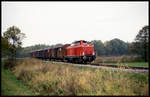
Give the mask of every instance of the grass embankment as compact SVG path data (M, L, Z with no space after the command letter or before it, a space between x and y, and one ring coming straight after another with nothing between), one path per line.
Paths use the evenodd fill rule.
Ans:
M120 71L116 71L101 69L94 69L72 66L71 65L55 64L51 62L42 62L41 60L33 59L25 59L17 63L20 64L16 66L13 72L17 78L22 80L25 83L38 95L149 95L148 85L148 73L146 74L141 74L131 73Z
M25 86L22 81L18 80L17 79L15 75L14 77L14 73L13 75L10 70L7 70L2 67L1 70L2 75L1 76L1 83L2 87L1 90L2 88L1 92L2 96L8 96L19 95L23 95L21 96L26 95L34 95L32 91Z

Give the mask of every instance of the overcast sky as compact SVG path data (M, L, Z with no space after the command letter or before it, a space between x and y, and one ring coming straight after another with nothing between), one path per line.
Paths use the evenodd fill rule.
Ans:
M2 33L7 30L7 28L14 25L18 27L22 32L26 34L26 38L23 41L23 47L29 46L37 44L45 44L50 45L60 43L64 44L73 42L76 40L84 40L88 41L95 40L102 40L102 42L116 38L118 38L126 42L132 42L140 29L144 26L149 24L148 7L149 7L148 2L1 2L2 6Z

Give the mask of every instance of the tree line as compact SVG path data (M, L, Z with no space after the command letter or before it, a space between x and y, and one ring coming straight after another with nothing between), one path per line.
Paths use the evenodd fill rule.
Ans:
M104 42L104 43L100 40L94 40L90 42L93 43L98 56L114 56L129 55L135 55L140 56L143 61L148 61L149 59L149 26L145 26L141 29L140 29L138 33L133 41L134 42L125 42L122 40L116 38L109 41Z
M100 40L94 40L90 42L94 44L94 46L95 50L98 56L118 56L125 55L129 55L129 47L130 43L127 43L122 40L121 40L117 38L113 39L109 41L104 42L104 43Z
M134 42L128 43L130 42L125 42L122 40L117 38L104 42L104 43L100 40L93 40L88 42L94 44L94 48L97 55L100 56L113 56L130 55L135 55L140 56L143 60L144 61L148 61L149 55L149 49L148 51L149 45L149 26L145 26L141 29L140 29L138 33L133 41ZM61 45L63 44L50 45L40 44L39 44L31 46L25 47L21 47L22 42L21 41L23 38L24 34L20 32L19 28L18 28L14 26L9 28L8 29L1 38L2 44L2 57L7 57L5 56L11 55L17 57L29 57L30 55L29 53L34 50L45 49L45 48L54 47ZM19 31L18 32L18 33L15 32Z

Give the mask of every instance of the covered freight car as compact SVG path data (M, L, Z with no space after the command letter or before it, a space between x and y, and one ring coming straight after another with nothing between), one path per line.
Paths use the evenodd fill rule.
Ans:
M57 59L60 60L64 61L65 59L66 53L67 53L66 49L69 45L70 47L70 44L66 44L62 46L56 48L57 50Z

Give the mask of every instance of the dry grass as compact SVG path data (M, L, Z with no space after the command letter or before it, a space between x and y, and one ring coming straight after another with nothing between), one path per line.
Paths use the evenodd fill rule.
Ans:
M118 72L114 71L110 71L102 69L97 69L93 70L87 69L80 69L77 67L53 64L48 62L49 63L45 63L40 60L35 59L31 59L26 59L22 60L24 61L20 61L13 71L14 73L17 77L18 78L22 80L31 88L37 93L35 94L44 95L148 95L148 75L140 74L136 74L126 73L122 71Z

